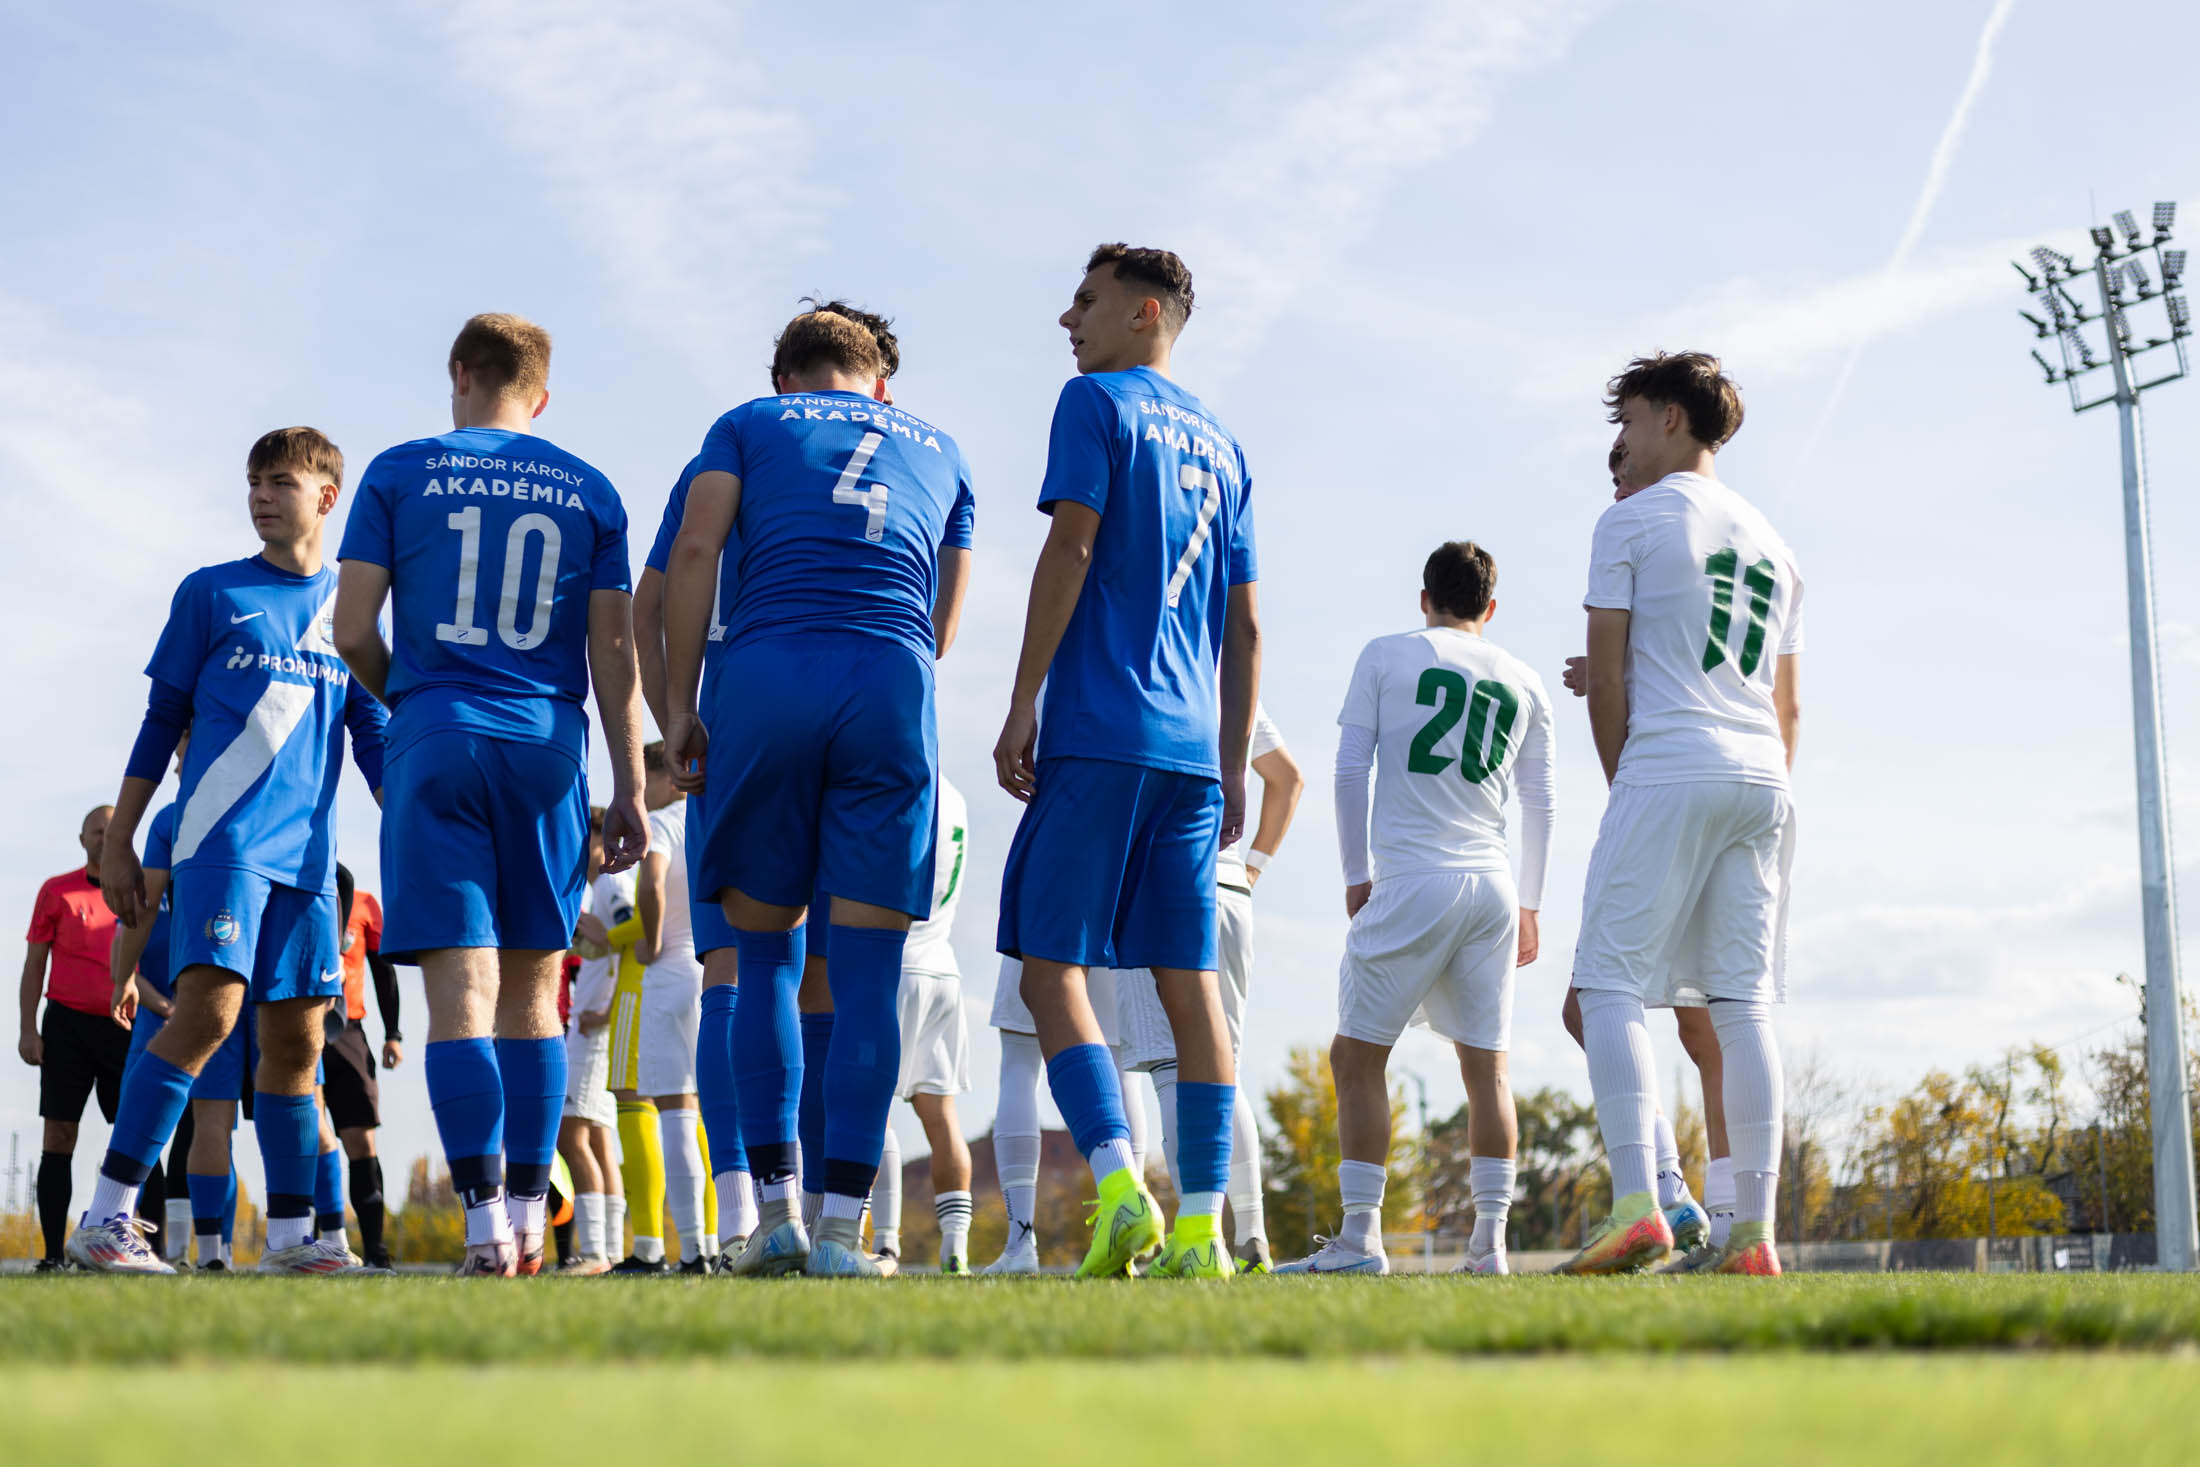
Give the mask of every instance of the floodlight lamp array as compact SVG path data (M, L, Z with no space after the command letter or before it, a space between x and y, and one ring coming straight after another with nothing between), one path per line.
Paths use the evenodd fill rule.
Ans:
M2154 243L2158 245L2170 235L2174 221L2177 207L2175 201L2161 201L2153 205L2152 224L2155 237Z
M2121 232L2130 247L2134 249L2140 248L2143 243L2139 227L2132 211L2124 210L2115 213L2112 217L2117 230Z

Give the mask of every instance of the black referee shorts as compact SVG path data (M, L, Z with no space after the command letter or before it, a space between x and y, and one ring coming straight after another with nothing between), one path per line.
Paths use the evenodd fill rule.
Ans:
M40 1032L44 1050L40 1074L40 1117L74 1123L82 1120L87 1099L96 1094L100 1111L110 1125L115 1119L123 1070L129 1053L130 1033L105 1013L94 1016L48 1000L41 1021Z
M331 1123L338 1131L355 1128L375 1128L379 1126L379 1098L376 1066L364 1028L356 1024L346 1024L340 1031L327 1037L323 1048L324 1095Z

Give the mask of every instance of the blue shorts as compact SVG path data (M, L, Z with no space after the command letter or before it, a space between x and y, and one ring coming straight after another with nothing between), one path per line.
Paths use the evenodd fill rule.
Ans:
M262 1003L304 998L330 998L341 994L340 923L336 891L312 892L274 882L256 873L229 868L193 865L171 872L171 972L178 977L193 966L206 965L233 972L246 982L249 1002Z
M817 889L921 918L930 914L935 861L937 768L932 662L895 640L851 634L783 636L742 644L725 652L713 687L707 833L697 886L706 899L732 887L763 903L794 907L807 905Z
M136 1062L139 1056L166 1024L166 1017L155 1013L141 1005L136 1013L131 1027L128 1053L125 1063L125 1071Z
M1007 955L1102 967L1213 970L1216 966L1216 864L1223 802L1219 782L1211 778L1104 760L1060 756L1039 763L1034 798L1025 810L1006 858L998 930L997 949Z
M706 837L707 819L703 793L687 797L685 817L687 826L686 853L686 872L690 897L690 914L695 954L699 962L711 951L734 947L735 943L733 928L726 918L721 904L704 896L700 880L701 848Z
M442 948L479 947L525 950L565 950L571 943L586 883L589 815L585 770L563 751L458 729L421 736L386 762L380 848L385 916L382 951L401 963Z

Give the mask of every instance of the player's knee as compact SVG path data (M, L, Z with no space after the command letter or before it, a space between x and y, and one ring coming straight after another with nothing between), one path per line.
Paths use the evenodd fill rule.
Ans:
M1564 1028L1578 1047L1584 1045L1579 989L1569 987L1563 1004L1561 1017Z
M77 1141L79 1126L77 1122L47 1118L44 1122L43 1149L48 1152L73 1153Z
M1371 1082L1379 1085L1386 1071L1388 1050L1344 1035L1337 1035L1333 1041L1330 1054L1333 1077L1340 1088L1363 1086Z

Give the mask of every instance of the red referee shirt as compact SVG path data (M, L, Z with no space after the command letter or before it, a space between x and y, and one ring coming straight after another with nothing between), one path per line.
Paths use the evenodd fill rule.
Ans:
M109 965L111 948L118 928L116 917L107 908L97 884L80 868L47 880L40 889L27 937L28 942L51 944L46 993L48 1000L84 1013L105 1016L110 1010L113 988Z

